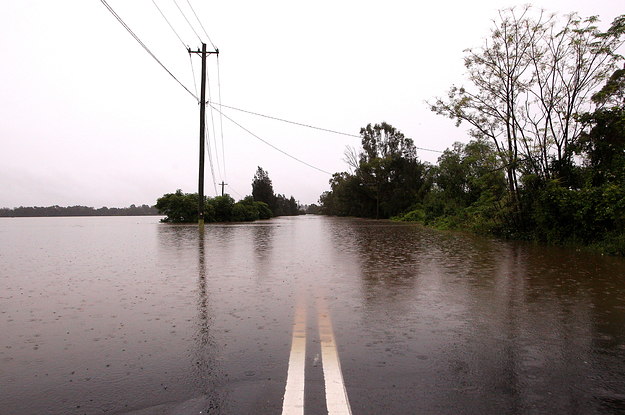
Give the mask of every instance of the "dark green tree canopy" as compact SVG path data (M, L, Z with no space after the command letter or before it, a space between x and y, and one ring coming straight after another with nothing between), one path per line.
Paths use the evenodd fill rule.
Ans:
M299 205L291 195L290 199L282 194L274 194L272 182L267 172L259 166L254 176L252 184L252 196L254 201L265 203L271 211L274 217L281 216L291 216L300 214Z
M273 210L275 206L275 197L272 182L268 175L268 173L259 166L254 176L252 184L252 195L255 201L259 201L265 203Z
M205 222L209 223L214 222L235 222L254 221L260 219L268 219L272 217L271 211L265 203L255 201L249 196L240 201L235 203L234 199L228 195L211 198L205 197L204 211L205 213ZM198 219L198 193L184 193L179 189L174 193L166 194L157 200L156 207L160 214L167 216L161 221L171 223L196 223Z
M332 191L323 194L320 199L321 211L328 214L377 218L387 218L398 214L406 210L417 201L419 193L424 191L426 168L416 157L416 149L412 140L406 137L392 125L383 122L375 125L369 124L360 130L362 148L359 152L351 148L346 151L346 162L354 169L353 173L345 172L334 174L330 182Z
M369 124L360 130L362 150L360 162L369 162L376 159L393 158L402 158L408 160L412 160L416 159L416 149L412 139L405 138L404 134L386 122L373 125Z
M587 164L586 177L592 185L598 186L608 182L625 182L625 70L621 69L614 72L600 91L593 95L593 100L597 105L595 112L583 114L579 119L588 129L584 130L578 143L577 152L585 157Z

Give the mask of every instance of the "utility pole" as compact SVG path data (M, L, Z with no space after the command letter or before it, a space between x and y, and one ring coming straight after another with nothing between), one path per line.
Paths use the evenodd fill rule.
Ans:
M198 207L198 224L201 229L204 225L204 168L205 146L205 120L206 98L206 57L210 54L219 54L219 50L217 49L211 52L206 50L206 44L202 42L202 50L193 51L189 48L188 50L189 54L194 53L201 55L202 62L201 85L200 110L200 139L199 162L199 173L198 194L199 198Z
M224 195L224 186L227 185L223 180L222 183L220 183L222 189L221 194L222 198Z

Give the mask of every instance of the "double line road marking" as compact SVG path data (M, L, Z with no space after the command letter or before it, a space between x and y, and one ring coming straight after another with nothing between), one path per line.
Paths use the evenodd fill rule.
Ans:
M321 344L321 354L325 387L326 404L329 415L352 415L344 383L337 349L328 308L324 299L317 299L318 322ZM304 300L300 300L297 306L294 324L291 350L287 375L287 379L283 405L282 415L304 415L304 409L306 338L307 305Z
M304 409L305 364L306 346L306 307L305 302L299 301L297 306L294 324L291 350L287 375L287 380L283 404L282 415L304 415Z

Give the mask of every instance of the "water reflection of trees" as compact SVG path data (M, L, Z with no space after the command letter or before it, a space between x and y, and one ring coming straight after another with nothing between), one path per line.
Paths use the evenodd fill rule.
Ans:
M255 258L262 262L263 262L270 258L272 253L273 245L273 236L275 229L275 227L271 225L259 224L252 227L253 231L253 235Z
M456 391L474 391L484 396L479 405L486 405L492 395L502 397L511 413L524 413L535 407L541 411L556 407L566 412L605 412L625 410L625 400L622 396L622 381L625 377L625 312L625 263L621 260L609 259L565 249L506 242L449 232L438 232L407 225L371 221L346 220L335 221L334 248L343 250L346 258L355 255L363 294L361 301L366 311L365 318L369 326L383 322L387 327L434 327L439 334L422 333L425 341L440 345L431 351L450 369L439 371L441 383L452 387ZM479 410L489 412L486 406Z
M365 306L370 307L373 314L377 310L386 313L401 313L403 305L408 306L412 297L412 292L421 267L419 253L423 248L409 226L394 226L394 223L363 220L335 220L333 228L333 238L332 242L339 257L337 261L344 264L352 263L347 272L357 273L358 280L361 284Z

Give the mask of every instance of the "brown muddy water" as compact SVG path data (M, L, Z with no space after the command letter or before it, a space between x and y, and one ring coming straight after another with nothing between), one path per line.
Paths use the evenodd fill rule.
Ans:
M0 414L281 414L297 303L308 309L307 324L305 402L306 414L327 413L317 323L319 301L328 305L345 386L352 414L532 414L536 413L601 414L625 413L625 261L571 250L508 242L422 228L418 225L378 221L305 216L241 224L207 225L202 233L197 227L160 224L157 217L60 218L0 218Z

